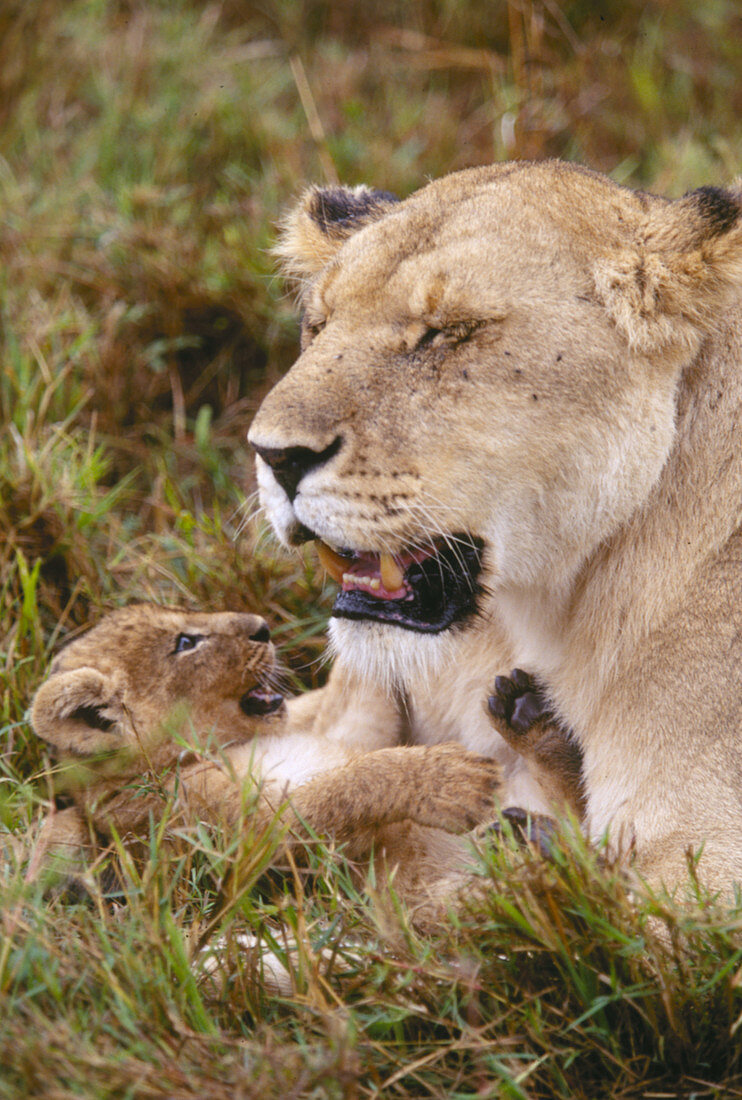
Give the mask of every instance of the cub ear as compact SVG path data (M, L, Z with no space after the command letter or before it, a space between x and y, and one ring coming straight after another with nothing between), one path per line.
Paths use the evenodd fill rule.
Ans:
M742 184L729 189L702 187L673 202L650 196L645 218L634 245L606 256L595 268L596 287L607 308L632 345L646 351L676 342L693 343L718 320L730 291L735 287L742 288Z
M282 223L280 236L274 251L281 261L284 272L289 276L301 280L312 277L330 261L344 241L362 227L384 216L399 200L390 192L371 189L364 185L353 188L340 186L324 187L314 186L305 191L297 205L290 211Z
M91 666L53 673L39 688L31 704L30 721L37 735L51 746L57 754L74 756L80 758L121 749L130 741L128 720L123 700L125 684L121 678L114 675L107 675Z

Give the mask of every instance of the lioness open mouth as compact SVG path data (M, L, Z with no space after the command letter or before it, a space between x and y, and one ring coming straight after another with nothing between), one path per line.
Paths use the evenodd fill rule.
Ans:
M424 549L407 551L399 554L343 551L337 551L319 540L315 542L321 564L341 587L331 613L336 617L357 620L373 620L424 633L438 633L474 613L480 588L477 579L481 570L482 540L459 534Z

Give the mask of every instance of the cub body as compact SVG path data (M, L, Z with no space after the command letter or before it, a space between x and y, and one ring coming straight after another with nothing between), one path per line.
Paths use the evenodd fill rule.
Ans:
M382 696L367 703L345 742L333 739L331 707L323 720L330 736L313 731L317 696L285 701L273 686L275 658L265 621L254 615L191 613L138 604L112 613L60 652L32 702L31 722L59 759L62 782L75 806L51 814L41 832L39 869L54 862L74 876L115 831L125 843L146 837L151 819L158 820L167 809L171 825L200 821L233 825L245 820L246 784L253 779L257 793L253 822L259 831L276 819L294 837L306 839L306 828L344 844L351 858L368 858L373 850L395 871L395 886L410 902L419 903L441 890L446 899L468 860L469 848L457 835L492 817L499 775L496 764L453 745L424 748L399 747L399 717ZM352 691L344 694L343 715L353 715Z

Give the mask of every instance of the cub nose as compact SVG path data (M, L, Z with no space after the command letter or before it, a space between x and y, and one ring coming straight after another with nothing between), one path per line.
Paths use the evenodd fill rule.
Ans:
M252 444L255 450L271 468L276 479L287 495L290 501L293 502L300 482L305 475L329 461L340 449L343 438L339 436L327 447L320 452L307 447L299 446L280 448L273 448Z
M258 627L248 636L250 640L261 643L266 643L270 641L270 630L267 623L264 620L254 617Z

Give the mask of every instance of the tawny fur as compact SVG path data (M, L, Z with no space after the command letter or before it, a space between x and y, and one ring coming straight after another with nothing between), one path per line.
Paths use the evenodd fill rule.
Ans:
M435 637L386 625L337 619L331 626L341 677L374 698L381 688L404 702L407 740L427 744L453 739L501 761L505 771L504 803L545 810L550 799L537 765L514 752L489 722L483 706L493 675L518 666L534 674L584 753L585 827L596 838L608 830L614 847L632 855L641 874L672 887L684 878L687 849L703 850L698 873L712 888L728 889L742 878L742 616L739 609L742 580L742 225L739 189L702 188L675 202L618 186L599 174L558 162L504 164L455 173L358 222L333 193L343 233L335 235L316 216L316 191L296 207L283 248L288 269L302 276L303 352L294 367L266 398L249 431L252 443L268 450L300 447L329 455L301 479L292 503L260 457L258 475L264 505L278 535L289 545L310 531L337 548L395 553L462 530L485 541L483 588L477 616Z
M447 903L464 880L471 849L458 835L492 818L500 771L493 760L476 756L455 745L410 748L398 746L398 714L384 701L368 704L344 744L312 730L314 696L298 698L268 717L247 716L239 703L249 689L269 683L274 664L273 645L253 638L265 624L257 616L182 612L146 605L136 605L114 613L62 650L33 700L30 718L37 733L52 746L74 806L50 815L39 836L39 870L52 865L74 877L116 831L126 845L146 837L151 817L157 822L166 811L170 827L199 821L233 827L245 820L248 777L257 783L258 798L248 818L258 835L275 821L286 832L287 842L307 840L307 830L341 843L349 857L366 861L374 850L382 866L394 872L396 890L411 904ZM178 652L179 637L199 638L193 648ZM344 713L352 712L352 694L346 694ZM324 724L331 731L331 714L327 711Z

